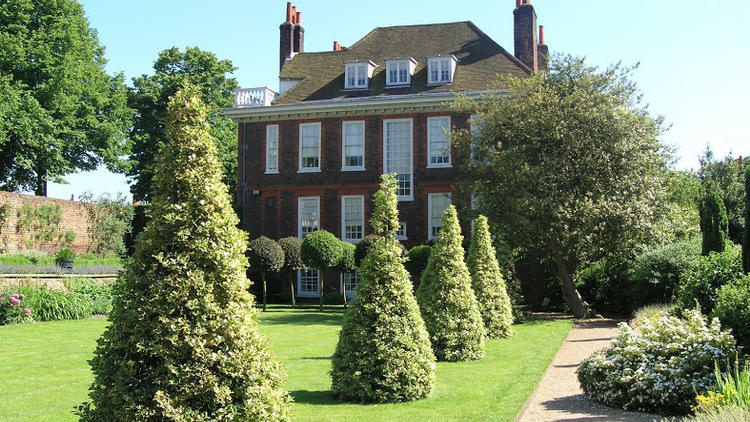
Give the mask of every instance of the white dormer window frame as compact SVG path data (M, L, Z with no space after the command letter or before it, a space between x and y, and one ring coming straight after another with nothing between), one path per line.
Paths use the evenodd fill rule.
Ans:
M370 80L374 71L377 66L374 62L357 60L358 61L345 62L345 78L344 82L345 84L344 89L368 89Z
M410 85L411 81L411 76L413 75L417 65L417 61L411 57L398 57L394 58L390 58L386 59L386 87L401 87Z
M441 55L427 56L428 85L439 85L450 84L453 82L458 60L453 54L439 54Z

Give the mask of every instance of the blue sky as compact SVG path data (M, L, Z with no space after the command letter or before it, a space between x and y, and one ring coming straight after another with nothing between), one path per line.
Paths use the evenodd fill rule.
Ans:
M750 10L750 2L739 0L716 1L706 0L532 0L551 51L586 57L589 64L603 66L620 61L629 65L641 63L634 75L653 114L663 115L671 128L664 136L665 142L677 146L680 158L676 167L685 169L698 167L697 157L709 142L719 158L731 151L736 155L750 156L750 90L746 75L750 66L750 33L745 29ZM242 87L267 86L278 89L278 27L285 19L285 1L224 0L220 1L134 0L124 2L84 0L82 4L92 27L98 31L100 42L106 47L107 69L110 73L123 72L129 84L132 77L152 73L152 65L159 51L172 47L196 46L214 52L219 58L231 60L237 68L235 76ZM508 51L513 52L512 25L515 0L489 0L462 2L458 9L455 1L390 1L368 2L299 0L294 3L300 12L305 33L305 51L331 50L334 39L346 46L352 44L376 26L446 22L471 20ZM49 184L49 196L65 199L89 190L95 194L129 192L125 177L100 171L67 176L68 185Z

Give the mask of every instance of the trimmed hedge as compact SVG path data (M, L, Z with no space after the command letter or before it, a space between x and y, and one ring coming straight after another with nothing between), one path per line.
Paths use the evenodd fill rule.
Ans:
M321 230L308 234L302 242L301 249L301 257L304 264L309 267L321 270L319 281L319 309L323 311L324 277L325 270L334 269L340 261L343 253L342 242L331 233L325 230Z

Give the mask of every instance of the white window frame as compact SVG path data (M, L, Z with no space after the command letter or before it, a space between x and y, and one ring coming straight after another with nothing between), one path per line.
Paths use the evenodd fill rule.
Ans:
M270 124L266 126L266 144L265 164L266 162L265 174L279 174L279 124ZM272 149L270 145L272 141L275 141L275 165L272 166L271 163L270 153ZM271 136L275 131L275 139Z
M451 116L434 116L427 118L427 168L441 168L452 167L452 159L450 138L451 124ZM443 131L444 141L436 140L432 138L431 124L435 122L444 121L447 119L447 126L443 126L448 130ZM441 157L441 158L446 156L442 154L442 151L433 151L433 144L439 142L446 142L448 150L447 158L447 162L433 163L433 153L435 153L435 158Z
M353 289L346 288L347 301L353 301L356 295L356 290L361 280L358 274L357 270L353 271L355 272L349 273L340 273L340 291L343 291L343 288L346 276L349 276L357 281L354 284L357 286Z
M296 297L319 297L320 281L320 270L313 268L307 268L309 269L297 271L297 288ZM317 289L313 291L303 291L302 289L303 273L311 272L316 280Z
M312 122L310 123L300 123L299 126L298 161L298 173L315 172L321 172L321 122ZM303 146L302 144L303 140L303 127L317 127L317 167L303 167L303 154L302 156Z
M320 196L299 196L298 199L298 210L297 214L298 232L298 237L301 241L304 239L302 227L302 202L309 200L315 200L317 209L317 227L309 233L320 230L321 215L320 204Z
M364 195L341 195L341 239L347 242L356 244L364 237L365 225L364 199ZM351 238L347 237L346 222L346 207L345 205L348 199L351 200L360 200L360 216L359 221L361 229L361 233L362 237L358 238Z
M433 233L433 228L438 226L433 226L432 222L434 217L432 208L433 202L433 198L437 196L447 196L450 201L449 207L452 202L452 196L451 192L440 192L438 193L432 193L428 194L428 218L427 222L428 232L428 240L434 239L437 235ZM442 214L436 217L442 218Z
M428 85L437 85L450 84L453 82L457 61L454 55L438 55L438 56L427 57L428 66L427 64L428 78ZM433 72L437 67L437 79L433 78ZM448 79L443 79L442 76L446 71L448 75Z
M399 222L399 227L394 234L395 239L400 240L408 240L407 227L407 223L405 222Z
M341 133L342 141L341 151L342 157L342 171L365 171L365 152L366 132L365 134L366 126L364 120L354 120L352 121L343 121ZM347 157L346 152L347 143L346 128L349 126L353 126L355 125L361 125L362 129L362 137L361 141L362 149L362 165L358 166L346 166L346 160Z
M411 64L409 59L396 59L392 60L387 60L386 65L386 86L406 86L410 85L411 79ZM394 69L396 72L396 79L395 81L391 79L391 73ZM406 80L401 81L402 72L404 72L406 76Z
M414 137L414 129L413 118L400 118L396 119L383 119L383 174L394 172L386 168L388 164L387 156L388 152L387 145L387 123L405 122L409 122L409 139L408 143L409 151L409 166L410 170L409 173L402 173L402 175L408 175L410 183L410 191L408 195L397 195L399 201L412 201L414 198L415 183L414 182L414 153L413 149Z
M352 62L350 63L346 63L345 68L345 89L367 89L369 85L370 73L370 66L368 62ZM354 84L350 84L350 76L354 75ZM362 77L361 73L364 73L363 83L361 85Z

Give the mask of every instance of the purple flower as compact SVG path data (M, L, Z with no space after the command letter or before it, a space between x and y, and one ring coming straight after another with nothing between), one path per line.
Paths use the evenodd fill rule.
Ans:
M24 312L28 315L32 314L31 313L31 310L28 308L24 308Z
M25 295L23 294L19 294L18 298L19 297L21 299L25 299Z
M4 297L0 296L0 301L3 301L4 299Z
M11 297L10 300L11 303L16 305L20 305L20 301L16 298L15 297Z

